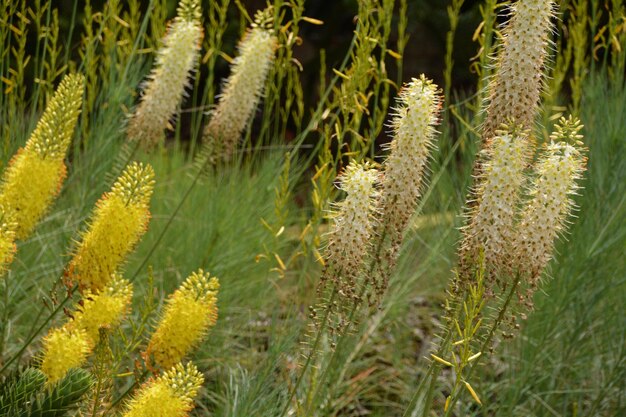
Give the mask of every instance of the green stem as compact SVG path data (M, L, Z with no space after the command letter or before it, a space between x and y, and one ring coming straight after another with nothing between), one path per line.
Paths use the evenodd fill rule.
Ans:
M104 413L103 415L108 415L108 413L122 401L128 394L142 382L149 373L149 370L144 370L142 374L137 378L135 380L133 384L129 387L118 397L114 400Z
M345 335L349 333L350 327L353 323L355 315L361 303L356 302L353 307L349 315L345 331L339 339L335 348L332 353L327 365L324 369L314 391L312 399L309 404L314 404L320 392L319 387L322 386L329 369L331 369L338 352L343 345L343 343L346 339ZM376 257L375 255L369 267L367 276L370 276L374 270L381 253L383 245L387 235L387 230L383 230L376 249ZM358 299L361 300L364 296L367 289L367 281L362 286ZM308 415L308 407L305 415Z
M307 370L318 347L325 329L330 313L331 308L329 307L326 310L318 331L313 346L312 344L311 350L307 356L307 359L298 377L294 386L290 392L288 398L282 411L278 417L284 417L288 411L290 404L303 380ZM330 307L333 303L338 289L334 286L328 302Z
M3 305L3 309L2 320L0 324L0 360L4 355L5 340L7 335L7 330L9 318L9 284L8 282L10 278L0 273L0 280L2 280L4 284Z
M426 382L428 382L428 389L426 393L426 401L422 410L422 417L427 417L433 402L435 386L442 366L437 362L432 359L426 374L419 384L411 399L408 407L402 417L408 417L416 405L418 399L421 398L421 394L425 386ZM441 357L445 355L451 338L452 332L452 328L447 328L445 336L437 351L437 356Z
M518 274L499 312L498 316L492 325L479 351L480 353L485 352L492 341L494 336L506 313L509 305L515 294L520 282L519 276ZM444 417L449 417L451 414L454 407L460 396L461 391L458 391L451 399L447 411L445 412ZM463 379L469 380L480 358L478 358L469 365L467 373Z
M25 351L34 339L45 327L63 308L71 298L71 296L67 296L50 314L42 324L38 327L36 331L32 333L17 353L10 358L3 366L0 370L0 374L3 374L4 372L16 359L21 358L21 356ZM73 290L69 293L73 293L77 289L76 285Z

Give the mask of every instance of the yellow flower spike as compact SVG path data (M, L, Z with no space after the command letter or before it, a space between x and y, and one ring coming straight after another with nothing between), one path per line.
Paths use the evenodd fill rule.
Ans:
M398 100L399 104L395 111L391 124L395 136L389 146L390 153L384 164L381 199L382 203L382 224L388 235L395 244L399 245L409 220L416 210L421 194L425 170L434 147L435 125L437 124L442 98L436 85L422 75L420 79L414 79L401 90Z
M163 374L163 375L146 383L132 400L127 404L127 411L121 416L126 417L185 417L194 406L193 401L204 381L203 376L191 362L184 366L179 363Z
M520 254L518 264L520 271L525 271L530 274L532 286L536 284L544 268L552 257L554 242L559 234L566 231L567 220L575 206L574 202L570 196L576 194L580 187L577 183L585 169L586 159L577 143L581 136L577 134L582 127L577 119L561 119L560 124L552 136L552 140L559 140L548 145L538 160L535 167L537 177L533 182L529 192L531 198L523 208L522 217L517 229L516 252Z
M193 73L197 65L203 36L200 5L198 0L180 0L177 16L170 25L163 41L163 47L158 51L154 68L144 87L141 100L130 120L127 133L129 139L139 141L143 146L150 147L164 141L164 131L176 113L186 94L186 89L190 86Z
M0 202L16 223L16 239L24 239L30 235L59 192L66 173L64 159L81 109L84 86L84 76L77 74L69 74L63 79L26 144L11 160L3 175L0 186Z
M90 340L94 343L98 341L99 333L99 329L103 327L112 327L118 325L127 311L131 302L133 293L132 284L126 280L115 275L111 282L108 283L103 291L99 293L93 293L89 290L84 293L81 305L74 313L74 319L71 323L71 326L85 330Z
M16 225L5 211L4 207L0 203L0 279L12 261L16 250L15 239L15 231Z
M157 364L163 368L168 368L181 361L204 337L210 327L214 326L217 320L217 295L219 288L219 281L201 269L190 275L180 287L170 297L166 302L164 310L145 352L146 357L152 356Z
M238 47L239 55L233 62L231 68L231 73L224 85L216 109L212 112L210 120L202 135L204 144L202 156L208 159L212 165L231 159L242 135L254 113L263 94L266 79L272 64L277 46L277 39L271 29L267 28L267 21L271 19L272 8L258 12L254 24L241 41Z
M496 60L496 71L489 87L489 103L486 111L487 115L483 128L483 139L489 141L501 124L506 123L511 119L522 125L524 129L532 129L538 111L541 92L545 75L545 63L550 44L550 35L553 30L553 18L555 14L555 2L551 0L517 0L510 6L511 18L503 32L502 48Z
M114 273L133 249L145 232L150 218L149 203L154 187L154 172L151 166L134 162L127 167L114 184L110 192L104 194L97 204L92 214L89 227L83 234L82 239L76 248L66 274L72 279L78 281L82 288L100 291L107 285Z
M93 347L92 343L84 330L80 329L74 329L68 326L52 329L43 339L43 358L41 364L41 371L47 376L48 384L52 385L64 377L70 369L81 366L86 360Z

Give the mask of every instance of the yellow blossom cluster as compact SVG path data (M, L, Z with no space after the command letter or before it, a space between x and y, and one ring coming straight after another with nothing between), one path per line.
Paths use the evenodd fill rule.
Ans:
M152 356L156 363L163 368L168 368L181 361L203 338L210 327L214 326L217 320L217 295L219 288L219 280L201 269L190 275L176 291L168 299L161 317L146 349L146 356Z
M79 283L81 288L99 291L107 285L111 278L138 242L146 230L150 218L149 203L154 187L154 174L152 166L134 162L128 166L114 184L110 192L105 193L98 202L92 215L89 227L83 234L82 239L76 248L68 269L68 276Z

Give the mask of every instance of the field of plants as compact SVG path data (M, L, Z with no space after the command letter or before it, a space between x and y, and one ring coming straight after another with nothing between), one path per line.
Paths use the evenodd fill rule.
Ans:
M266 0L107 0L2 0L0 16L0 417L182 417L186 416L261 417L429 417L433 416L626 417L626 7L621 0Z

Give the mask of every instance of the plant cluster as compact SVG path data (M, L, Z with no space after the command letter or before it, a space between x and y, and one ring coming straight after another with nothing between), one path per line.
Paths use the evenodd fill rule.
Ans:
M75 3L70 28L83 27L77 51L70 34L62 45L58 12L51 1L37 0L31 5L23 0L0 5L0 74L5 89L0 98L3 169L0 187L0 416L71 416L180 417L191 415L271 416L444 415L490 415L489 406L502 400L482 385L479 364L498 361L502 343L513 338L540 309L535 299L551 284L545 271L556 256L558 238L579 226L575 217L589 159L595 150L581 132L584 68L600 50L613 83L622 87L626 45L626 10L618 1L606 3L605 26L587 17L587 10L605 16L587 0L485 0L474 39L480 46L472 64L479 78L477 94L455 104L452 100L452 49L464 0L450 1L443 89L422 73L402 82L410 3L406 0L356 0L355 32L344 60L327 72L326 51L320 51L319 95L303 88L297 48L302 42L299 25L323 26L323 21L305 15L305 0L274 0L251 16L242 2L178 0L175 17L167 22L168 0L109 2L98 12L89 1ZM423 366L382 357L385 349L371 342L392 310L403 310L402 292L412 292L421 253L406 261L415 249L415 230L427 222L458 232L456 256L445 252L445 236L433 236L432 256L446 258L444 285L435 319L422 321L411 330L431 339L410 356L427 356ZM376 380L390 367L398 371L386 380L409 381L391 395L399 410L381 412L361 399L364 383L375 391L388 389ZM423 216L422 211L442 177L451 178L443 210ZM240 14L239 43L232 58L224 47L234 9ZM584 400L587 410L618 410L622 400ZM32 68L35 87L27 87L27 44L37 38ZM612 393L621 376L621 355L605 390ZM228 63L229 74L219 87L216 67ZM569 79L570 107L557 106ZM559 13L571 38L557 38ZM466 200L455 206L450 195L463 195L471 173ZM310 112L304 106L306 94L319 96ZM404 354L390 329L391 350ZM598 251L606 225L588 253ZM387 122L390 140L379 148ZM502 28L497 28L498 13L505 17ZM608 225L621 213L621 202ZM251 299L260 307L254 316ZM396 90L396 105L388 106Z

